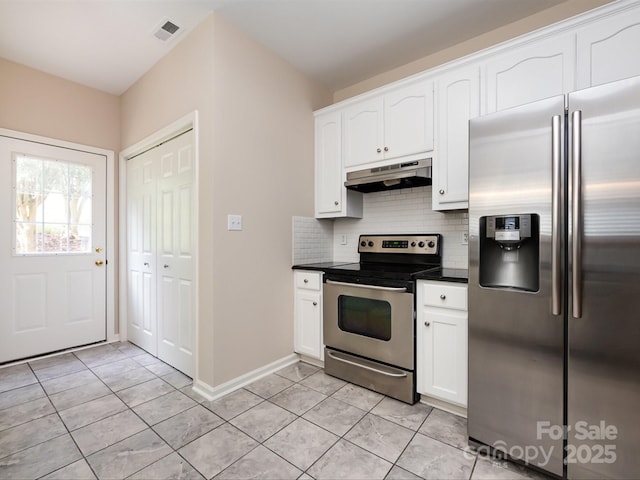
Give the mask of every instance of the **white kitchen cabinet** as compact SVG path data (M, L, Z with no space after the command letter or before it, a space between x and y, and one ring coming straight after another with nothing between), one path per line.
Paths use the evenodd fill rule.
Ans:
M478 66L472 66L448 72L437 79L437 153L433 160L433 167L432 209L437 210L447 210L468 208L468 181L469 159L468 150L469 128L469 120L480 115L480 70Z
M569 93L575 89L575 33L569 33L541 40L511 49L499 55L489 58L486 63L486 82L487 114L557 95Z
M294 327L294 350L299 353L315 359L323 360L322 319L322 272L295 270L294 275L295 288Z
M434 144L434 97L432 81L423 81L392 90L383 95L362 101L344 110L344 135L343 142L344 164L346 168L371 164L385 160L412 156L433 150Z
M579 30L577 34L577 63L578 69L577 88L582 89L640 75L640 58L637 47L640 43L640 5L635 8L623 11L615 15L606 17Z
M429 281L418 281L417 284L416 369L418 393L464 407L467 405L467 284Z
M351 217L362 218L362 194L358 192L347 190L344 186L345 175L342 160L342 112L336 111L318 115L315 119L315 218Z

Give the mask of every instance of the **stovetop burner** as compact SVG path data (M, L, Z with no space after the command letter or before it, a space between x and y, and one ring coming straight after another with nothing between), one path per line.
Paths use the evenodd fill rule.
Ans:
M327 277L336 280L365 284L379 285L386 281L411 282L420 274L441 269L442 261L441 246L442 238L440 234L412 234L408 235L360 235L358 245L358 251L360 255L360 262L328 265L324 270Z

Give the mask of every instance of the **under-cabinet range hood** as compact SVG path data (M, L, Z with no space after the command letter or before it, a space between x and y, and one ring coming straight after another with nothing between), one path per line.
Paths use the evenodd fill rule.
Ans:
M401 163L385 166L355 171L347 173L347 180L344 184L346 188L364 193L423 186L432 184L432 158L426 158L421 160Z

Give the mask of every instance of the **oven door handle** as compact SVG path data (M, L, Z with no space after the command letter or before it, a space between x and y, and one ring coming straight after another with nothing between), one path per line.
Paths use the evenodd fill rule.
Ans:
M371 289L377 290L399 292L407 292L407 287L388 287L369 285L356 284L329 280L326 280L326 283L334 285L346 286L351 287Z
M327 355L333 359L337 361L351 365L380 374L391 377L400 378L407 377L407 372L397 373L386 372L381 370L355 362L342 358L335 356L331 351L327 351Z

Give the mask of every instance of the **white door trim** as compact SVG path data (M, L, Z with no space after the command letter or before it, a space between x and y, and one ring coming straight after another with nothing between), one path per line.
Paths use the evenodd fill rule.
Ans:
M66 141L8 129L0 128L0 136L39 143L64 148L81 151L106 157L106 223L107 230L106 241L106 257L107 261L106 268L106 320L107 342L119 341L121 331L116 323L115 276L115 266L117 261L115 255L115 153L109 150ZM121 319L118 324L122 325Z
M199 218L199 157L198 110L190 113L121 151L119 157L119 290L119 300L120 338L126 341L128 320L127 315L128 296L127 256L127 171L126 164L127 160L180 134L192 128L194 135L194 152L195 170L194 174L195 202L195 217L197 223ZM195 373L194 380L199 378L198 345L199 325L199 291L198 287L199 271L199 248L198 233L195 237L195 256L194 261L196 289L195 297L195 343L194 348L195 366ZM196 224L196 233L198 228Z

